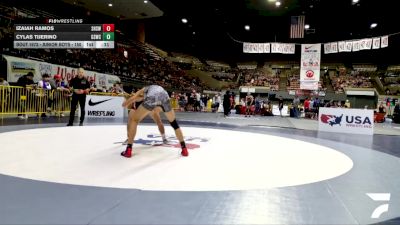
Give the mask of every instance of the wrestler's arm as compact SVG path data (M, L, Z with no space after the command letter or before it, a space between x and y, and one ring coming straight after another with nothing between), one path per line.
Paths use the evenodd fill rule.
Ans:
M142 89L138 91L132 96L124 102L122 106L125 107L126 107L132 104L133 102L142 101L144 97L144 88L142 88Z

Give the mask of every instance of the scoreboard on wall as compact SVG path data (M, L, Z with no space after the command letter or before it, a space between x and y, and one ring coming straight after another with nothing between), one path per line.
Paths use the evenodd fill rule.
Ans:
M14 41L13 45L15 49L114 49L114 24L82 24L84 20L78 19L46 19L45 24L15 24L14 27L15 31L14 36Z

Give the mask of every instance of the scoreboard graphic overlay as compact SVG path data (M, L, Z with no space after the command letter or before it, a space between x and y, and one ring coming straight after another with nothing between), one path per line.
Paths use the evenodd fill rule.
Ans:
M114 49L114 24L82 24L83 20L77 20L77 23L65 23L70 20L56 20L48 19L45 24L15 24L14 45L14 49L75 49Z

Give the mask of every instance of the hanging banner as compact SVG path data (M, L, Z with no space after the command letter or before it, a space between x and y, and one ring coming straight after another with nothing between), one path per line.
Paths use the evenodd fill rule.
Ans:
M380 47L381 42L380 38L373 38L373 44L372 49L379 49Z
M327 43L325 44L324 45L324 53L326 54L330 54L331 52L331 43Z
M385 36L381 37L381 48L385 48L388 47L388 36Z
M295 44L289 44L289 54L295 54Z
M256 43L252 43L251 46L251 50L252 48L251 53L258 53L258 45Z
M243 53L249 53L249 43L244 42L243 45Z
M318 82L320 78L320 73L321 51L321 44L302 44L301 49L301 59L300 80L300 85L305 85L304 81L309 82ZM307 90L317 90L318 88L318 84L315 89L315 85L309 89L307 87Z
M355 52L360 50L360 44L359 40L355 40L357 41L353 41L352 44L352 51Z
M278 48L277 46L278 50L277 48L278 53L283 53L283 48L284 44L280 43L278 43Z
M346 42L342 41L338 43L338 46L339 52L345 52L346 44Z
M283 44L283 54L288 54L289 52L289 44Z
M345 52L351 52L352 50L353 42L351 41L346 41Z
M271 52L270 47L270 43L264 43L264 53L270 53Z
M257 49L257 53L264 53L264 48L263 44L259 43L257 43L255 44Z
M366 41L367 40L363 39L359 41L360 45L359 49L361 50L365 50L366 48L365 49L366 45Z
M369 50L370 48L371 50L372 44L372 39L366 39L366 42L365 49Z
M243 53L269 53L271 52L270 43L250 43L244 42L243 45Z
M295 52L295 44L283 44L283 54L294 54Z
M272 43L271 48L271 53L280 53L278 51L278 47L279 43Z
M331 53L337 53L338 51L338 43L337 42L333 42L332 44L331 42Z

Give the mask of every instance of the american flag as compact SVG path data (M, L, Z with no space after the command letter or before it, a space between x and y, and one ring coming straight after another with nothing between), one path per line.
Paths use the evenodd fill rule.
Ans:
M291 17L290 34L290 38L304 38L304 36L305 16L293 16Z

